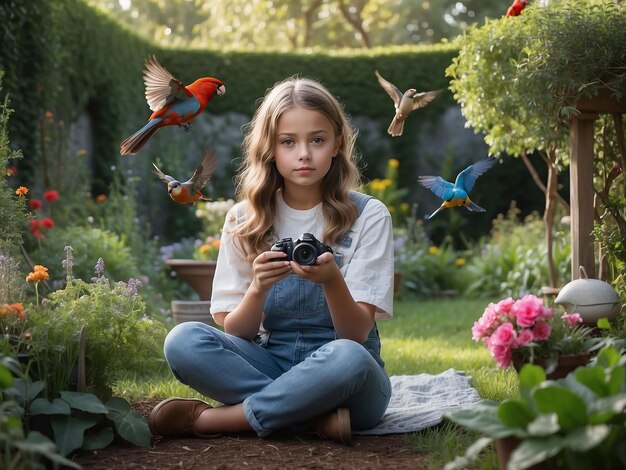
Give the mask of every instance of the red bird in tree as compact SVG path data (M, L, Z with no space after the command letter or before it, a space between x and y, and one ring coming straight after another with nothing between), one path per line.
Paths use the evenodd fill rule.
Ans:
M528 3L529 0L514 0L514 1L508 9L506 13L506 16L519 16L522 11Z

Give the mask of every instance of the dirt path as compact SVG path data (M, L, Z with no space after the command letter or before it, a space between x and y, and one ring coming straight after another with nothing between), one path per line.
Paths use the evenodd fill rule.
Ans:
M81 452L72 459L87 469L147 469L154 470L177 469L240 469L244 468L265 469L340 469L345 470L368 469L426 469L426 456L413 452L405 435L373 436L353 436L353 446L348 447L321 439L314 435L295 436L278 434L262 440L251 434L237 435L226 435L206 440L196 439L176 439L154 438L151 448L139 448L120 443L97 451ZM154 405L151 401L135 404L136 409L146 416Z

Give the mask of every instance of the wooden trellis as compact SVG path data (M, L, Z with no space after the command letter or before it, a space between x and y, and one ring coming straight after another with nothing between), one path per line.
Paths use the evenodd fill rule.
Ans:
M596 277L593 237L592 235L594 219L593 161L594 157L594 123L600 114L626 114L626 93L621 101L615 101L608 92L591 99L580 99L577 105L580 114L573 118L570 123L569 133L570 151L570 190L571 224L571 280L578 279L579 266L583 266L590 278Z

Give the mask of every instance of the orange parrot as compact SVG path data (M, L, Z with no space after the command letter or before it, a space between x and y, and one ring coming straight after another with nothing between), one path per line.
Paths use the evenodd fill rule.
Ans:
M120 150L120 155L133 155L139 152L156 131L162 127L172 125L184 127L186 131L190 131L192 126L191 121L202 112L215 95L222 96L225 92L225 86L219 79L208 77L201 78L189 85L185 86L166 69L152 56L147 59L144 71L145 96L152 113L147 124L122 142Z
M507 8L506 16L516 16L520 15L522 11L526 6L527 5L529 0L514 0L514 2L510 5L508 9Z
M171 176L163 174L159 168L153 163L155 169L154 172L163 182L167 184L169 195L171 199L180 204L192 205L197 200L209 201L210 199L203 195L201 191L202 189L210 179L216 167L217 160L214 149L209 152L204 152L200 163L191 178L183 184Z

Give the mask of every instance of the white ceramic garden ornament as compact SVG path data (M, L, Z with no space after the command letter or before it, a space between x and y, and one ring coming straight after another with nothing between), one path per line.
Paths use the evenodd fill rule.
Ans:
M617 316L620 310L619 298L614 288L609 284L598 279L588 279L584 266L579 266L580 278L570 282L561 289L555 300L555 304L563 306L568 313L579 313L586 324L596 324L597 320L601 318L605 318L612 319Z

